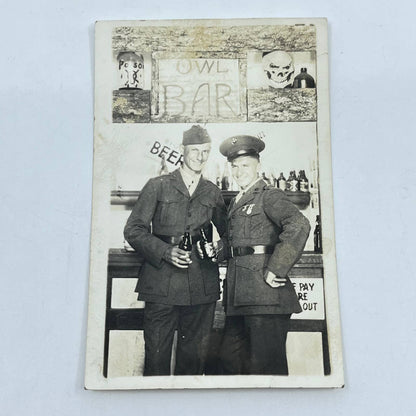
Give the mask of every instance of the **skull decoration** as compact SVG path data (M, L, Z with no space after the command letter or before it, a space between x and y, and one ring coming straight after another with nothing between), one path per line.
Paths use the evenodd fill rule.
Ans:
M119 70L121 81L120 85L120 89L143 89L144 61L143 56L129 51L128 51L118 53L117 59L119 64Z
M295 69L293 63L292 57L286 52L282 51L274 51L263 56L263 68L267 76L268 83L270 87L277 88L284 88L293 85L293 78Z

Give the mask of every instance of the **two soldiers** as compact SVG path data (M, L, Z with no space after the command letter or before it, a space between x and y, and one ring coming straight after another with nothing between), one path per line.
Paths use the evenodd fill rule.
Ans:
M178 332L175 375L203 374L216 302L219 297L218 265L209 259L202 259L195 243L191 255L179 249L177 245L184 233L188 231L196 243L200 237L198 231L213 222L221 238L220 245L229 258L225 290L226 322L220 356L224 374L288 374L285 345L291 314L302 311L287 273L300 257L310 230L309 222L280 190L268 186L259 176L260 153L264 148L264 142L252 136L234 136L223 142L219 150L230 161L232 174L241 191L231 202L227 215L225 205L219 189L201 176L210 151L211 141L206 130L198 126L194 126L184 133L182 147L184 162L180 169L169 174L150 180L142 191L125 228L125 238L146 259L139 276L139 299L146 301L144 316L145 358L145 375L170 375L170 359L175 328Z

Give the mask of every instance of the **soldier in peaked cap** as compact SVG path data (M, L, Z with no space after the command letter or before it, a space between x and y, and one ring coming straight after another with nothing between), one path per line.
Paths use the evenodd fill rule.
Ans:
M145 360L144 375L169 375L174 331L178 329L175 375L197 375L203 373L216 302L219 297L219 276L218 265L209 259L201 259L195 246L200 238L200 229L208 227L213 222L221 236L225 233L226 209L220 190L212 183L201 176L210 152L211 140L207 131L199 126L193 126L184 132L181 150L183 154L183 163L181 168L169 174L150 179L142 190L125 227L124 233L126 239L135 250L143 256L144 262L140 270L137 290L139 299L145 301L144 320ZM193 246L191 253L180 249L178 245L186 231L191 235Z
M265 147L264 142L256 137L246 135L230 137L221 144L220 151L231 164L231 174L241 190L231 202L228 213L227 233L230 255L227 271L225 297L226 320L223 341L220 354L224 374L266 374L287 375L286 341L291 313L300 313L301 309L295 291L288 277L288 273L301 255L310 230L310 223L288 199L283 191L267 185L259 176L259 154Z
M234 136L227 139L220 145L220 152L228 158L226 159L230 162L240 156L252 156L258 159L260 152L264 150L265 146L264 142L256 137L247 135L241 135L239 136Z

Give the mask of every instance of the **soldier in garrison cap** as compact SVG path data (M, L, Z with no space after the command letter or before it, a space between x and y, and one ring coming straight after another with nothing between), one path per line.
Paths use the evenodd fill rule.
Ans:
M226 209L220 190L211 182L202 177L202 172L210 153L211 141L207 131L199 126L194 126L184 132L181 150L183 154L183 164L179 169L169 174L150 179L142 190L124 229L125 238L136 251L142 255L144 262L139 272L138 291L138 300L145 300L144 321L145 359L144 375L170 375L171 355L175 329L178 332L174 375L198 375L203 373L216 302L219 297L219 273L217 264L209 259L201 259L196 248L200 235L200 229L209 227L213 221L220 236L225 233ZM192 253L181 250L178 245L186 231L192 238Z
M220 356L224 374L262 374L287 375L286 341L291 314L302 312L293 286L288 277L288 273L301 255L310 231L310 223L288 199L283 191L267 185L259 176L260 153L265 147L264 142L256 137L243 135L231 137L221 144L220 151L231 164L231 173L241 190L231 202L228 212L227 234L230 251L226 278L225 297L226 320Z

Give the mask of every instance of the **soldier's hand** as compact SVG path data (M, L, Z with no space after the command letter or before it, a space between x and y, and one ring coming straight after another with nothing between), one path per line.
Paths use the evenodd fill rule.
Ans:
M192 262L190 258L190 252L182 250L177 246L171 246L165 253L164 257L166 261L179 268L188 268L189 264L193 263Z
M270 271L266 270L265 274L264 275L264 279L265 281L270 287L275 288L279 287L284 286L286 282L286 278L282 278L277 276L277 275Z

